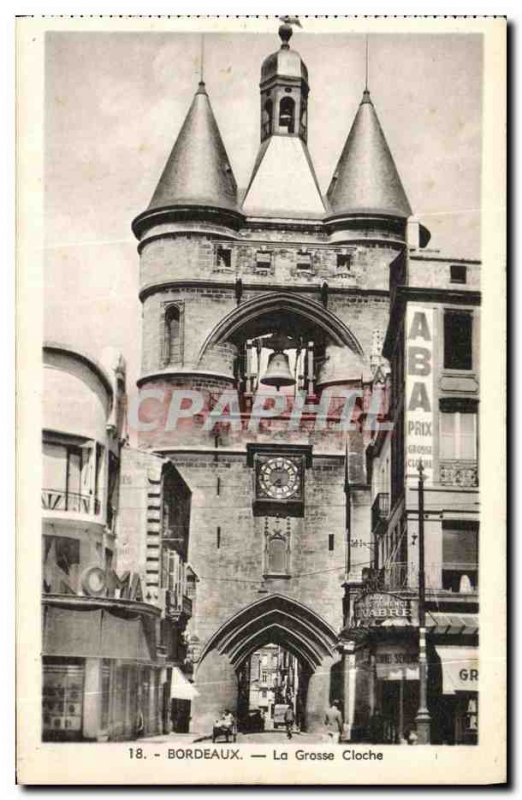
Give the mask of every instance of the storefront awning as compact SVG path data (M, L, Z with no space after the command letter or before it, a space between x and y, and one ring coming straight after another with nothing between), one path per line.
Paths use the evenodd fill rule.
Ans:
M432 634L475 635L478 633L478 616L474 614L468 614L464 613L460 614L436 612L428 612L426 619L427 630Z
M193 685L188 681L179 668L174 666L172 670L171 697L177 699L188 700L192 700L200 694Z
M115 616L104 609L91 610L51 606L46 609L44 620L43 643L45 655L121 659L151 663L154 659L147 638L143 620L139 617L128 619Z
M478 649L473 647L443 646L437 645L436 650L441 660L443 683L443 694L454 694L460 691L479 691Z

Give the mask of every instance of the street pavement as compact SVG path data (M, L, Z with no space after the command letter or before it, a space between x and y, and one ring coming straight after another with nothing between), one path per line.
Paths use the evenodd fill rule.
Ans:
M269 744L304 744L319 743L322 737L316 733L293 733L292 738L288 739L285 730L274 730L257 733L247 733L243 734L239 733L237 739L237 743L249 743L262 745Z
M306 744L321 743L323 737L319 734L294 732L291 739L288 738L285 730L272 730L263 732L249 733L238 733L237 738L237 744L246 743L263 745L268 744ZM182 745L189 745L193 743L212 743L212 736L201 733L173 733L140 738L138 741L148 743L160 743ZM224 740L220 737L219 744L224 744Z

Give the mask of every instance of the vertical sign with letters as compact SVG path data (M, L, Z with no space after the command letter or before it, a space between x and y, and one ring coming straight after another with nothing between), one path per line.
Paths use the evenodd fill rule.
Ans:
M423 461L425 482L429 484L433 479L433 446L434 442L433 427L433 309L415 304L408 304L406 318L406 411L405 448L406 472L408 483L417 478L419 458Z

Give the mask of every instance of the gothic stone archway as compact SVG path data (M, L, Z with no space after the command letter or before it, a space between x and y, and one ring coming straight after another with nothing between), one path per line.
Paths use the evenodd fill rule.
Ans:
M295 656L309 677L306 705L306 728L311 731L321 729L325 710L332 697L341 695L341 687L335 677L339 672L334 666L338 660L336 650L338 639L336 632L310 608L284 595L272 594L251 604L227 620L210 638L203 649L195 677L196 687L199 693L192 710L192 730L200 732L210 731L214 720L227 707L237 715L238 689L238 673L245 662L256 650L270 643L279 644Z

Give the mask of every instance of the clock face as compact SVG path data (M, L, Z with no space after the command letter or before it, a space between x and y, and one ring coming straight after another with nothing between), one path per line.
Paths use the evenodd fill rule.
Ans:
M263 493L271 498L278 500L286 500L294 497L300 492L300 474L298 466L290 459L285 457L273 457L262 463L259 469L259 485Z

